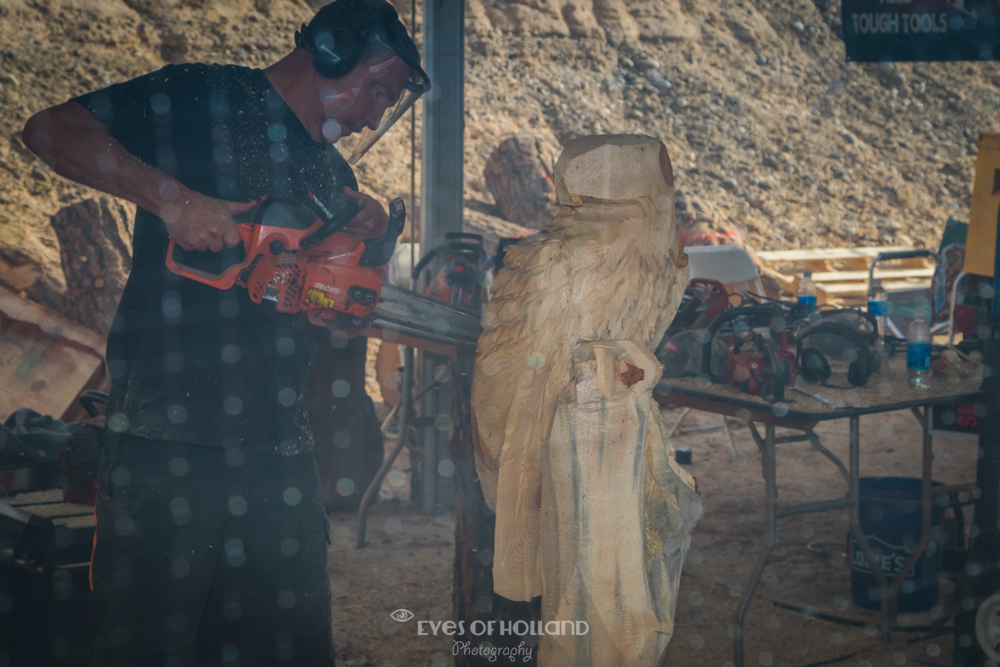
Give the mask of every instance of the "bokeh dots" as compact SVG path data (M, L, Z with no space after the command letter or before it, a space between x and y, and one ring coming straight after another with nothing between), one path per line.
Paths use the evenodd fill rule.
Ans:
M343 449L350 447L351 441L351 434L346 430L340 429L335 432L333 438L333 443L336 448Z
M278 394L278 400L280 404L286 407L292 407L296 402L297 398L297 394L294 389L288 388L282 388Z
M765 667L772 665L774 661L773 657L771 653L764 651L766 652L761 652L758 656L758 662Z
M246 513L248 506L247 501L241 496L236 495L229 499L229 512L235 516L241 516Z
M278 605L280 608L288 610L294 607L297 600L296 596L292 591L284 590L279 593L277 599Z
M238 591L227 591L223 596L223 602L224 616L229 620L238 620L242 617L241 599Z
M692 648L699 650L705 647L705 639L701 635L695 634L690 637L689 642Z
M281 545L281 552L286 556L293 556L297 554L300 547L299 543L295 538L289 537L282 540Z
M234 396L230 396L225 399L223 406L226 413L231 416L238 416L243 410L243 403L240 397Z
M175 351L165 355L164 360L164 365L167 370L171 372L178 372L184 368L184 357L182 353Z
M107 423L108 428L114 432L119 433L124 433L129 426L129 421L126 415L122 413L115 413L108 418Z
M440 414L435 417L434 422L435 427L439 432L446 433L451 429L452 423L451 417L447 414Z
M189 462L183 457L174 457L169 464L169 470L174 476L181 477L187 474L189 470Z
M167 630L176 634L183 632L187 625L187 617L182 613L176 613L167 618Z
M844 642L844 638L842 634L838 632L832 632L829 638L830 642L833 646L841 646Z
M350 478L343 478L337 482L336 488L338 493L343 496L349 496L353 494L355 490L355 484Z
M224 458L227 465L231 467L239 467L244 463L245 456L242 450L234 448L230 448L225 450Z
M688 598L690 606L699 607L704 604L704 597L702 593L698 592L693 592Z
M228 364L234 364L238 363L241 357L241 352L239 347L235 345L230 344L223 347L221 351L221 357L224 362Z
M351 532L349 528L345 526L339 526L332 532L332 539L335 544L341 546L348 544L351 540Z
M893 663L896 665L904 665L907 661L906 655L901 652L893 652Z
M941 649L938 645L934 644L930 644L926 649L929 656L934 657L938 657L941 653Z
M390 535L397 535L401 533L403 528L402 522L397 517L391 517L386 519L383 526L386 533Z
M431 663L432 667L444 667L448 664L448 660L446 656L442 653L434 653L431 658Z
M181 424L185 422L187 418L187 412L185 407L180 404L174 404L169 407L167 411L167 416L169 421L174 424Z
M344 380L336 380L332 386L332 393L337 398L344 398L349 395L351 388L349 383Z
M222 646L220 653L224 662L236 662L239 657L239 648L234 644L230 643Z
M533 352L529 354L528 361L528 365L533 369L537 370L543 368L546 362L546 356L540 352Z
M174 577L179 579L187 577L190 572L190 564L185 558L178 558L171 562L171 573Z
M289 487L284 490L283 496L284 502L290 506L296 506L301 502L302 498L301 491L295 487Z
M283 337L276 340L276 348L278 353L283 356L290 356L294 353L296 348L295 343L291 338Z
M117 536L126 537L135 533L135 522L129 517L120 517L115 520L114 526Z
M440 476L448 478L454 475L455 470L455 466L453 462L448 459L444 459L438 463L437 469Z
M435 367L434 372L434 377L438 382L445 383L450 381L452 376L451 369L448 365L442 364Z
M387 480L392 486L399 487L403 486L406 481L406 474L402 469L394 468L387 473Z

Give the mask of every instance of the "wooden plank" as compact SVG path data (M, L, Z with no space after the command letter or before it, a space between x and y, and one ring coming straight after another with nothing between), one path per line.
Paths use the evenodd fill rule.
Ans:
M880 253L913 250L913 246L878 246L874 247L840 248L812 249L756 252L757 257L763 261L771 263L778 262L817 261L842 260L864 258L871 259Z
M106 338L100 334L69 320L50 310L34 302L20 296L16 293L0 285L0 312L10 318L18 321L35 325L50 337L64 339L67 343L74 344L102 358L105 353Z
M867 295L869 283L865 282L833 283L817 284L817 292L821 290L830 295L841 296L852 294L856 294ZM926 289L930 289L931 280L913 280L901 281L882 282L882 286L889 292L903 290Z
M0 310L0 421L16 409L26 407L40 413L60 417L69 409L82 389L104 377L104 362L99 353L63 338L50 335L34 323L15 320Z
M933 266L925 268L912 268L876 270L874 276L885 281L895 279L929 279L933 277L935 270ZM851 282L864 281L867 285L869 273L866 269L861 271L832 271L813 274L812 279L817 283L844 282Z

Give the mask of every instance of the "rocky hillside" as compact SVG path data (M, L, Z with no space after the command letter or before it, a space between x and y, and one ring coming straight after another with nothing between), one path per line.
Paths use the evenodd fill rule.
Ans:
M936 246L945 219L967 217L973 160L979 131L1000 131L1000 70L995 63L861 65L845 63L836 1L770 0L467 0L466 146L468 218L478 229L503 224L482 176L485 161L503 137L531 134L556 148L570 137L583 133L628 132L660 136L670 149L681 194L678 205L687 220L733 229L756 249L900 243ZM291 49L293 30L314 11L302 0L0 0L0 278L59 310L67 291L48 217L65 204L93 194L54 175L20 145L19 130L32 112L81 92L135 76L173 61L235 62L261 68ZM364 160L357 173L364 187L386 199L409 191L409 124L404 122ZM409 2L398 0L407 23Z

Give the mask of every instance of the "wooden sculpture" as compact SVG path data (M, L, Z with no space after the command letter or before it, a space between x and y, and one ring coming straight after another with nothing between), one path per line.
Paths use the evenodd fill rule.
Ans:
M477 471L487 503L497 512L493 569L495 593L516 601L542 595L542 621L585 621L591 630L584 636L544 636L540 648L541 665L659 665L672 631L676 589L691 530L701 511L693 480L673 461L651 393L662 370L649 350L659 342L679 306L688 277L687 262L674 230L674 178L665 146L657 138L629 135L583 137L569 142L554 168L560 213L546 228L511 249L492 287L492 298L485 310L472 387L473 427Z

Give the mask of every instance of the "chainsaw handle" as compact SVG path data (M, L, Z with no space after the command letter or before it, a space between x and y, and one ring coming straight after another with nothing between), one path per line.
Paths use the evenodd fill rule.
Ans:
M391 259L399 236L404 228L406 216L405 204L402 198L396 198L389 203L389 222L385 233L382 237L375 239L369 239L365 241L365 250L359 261L359 265L364 267L373 266L380 266L388 263Z
M323 224L317 229L304 236L299 242L299 248L304 249L310 249L321 241L344 227L359 213L364 209L363 201L352 199L347 201L341 211L328 218L324 215L320 215ZM310 206L316 213L316 207Z
M168 245L165 264L169 271L173 273L219 289L228 289L234 286L242 270L246 268L251 260L249 256L249 247L252 230L252 225L249 221L236 223L236 228L240 235L244 251L244 261L229 267L220 274L213 274L178 263L174 258L176 242L172 237Z

